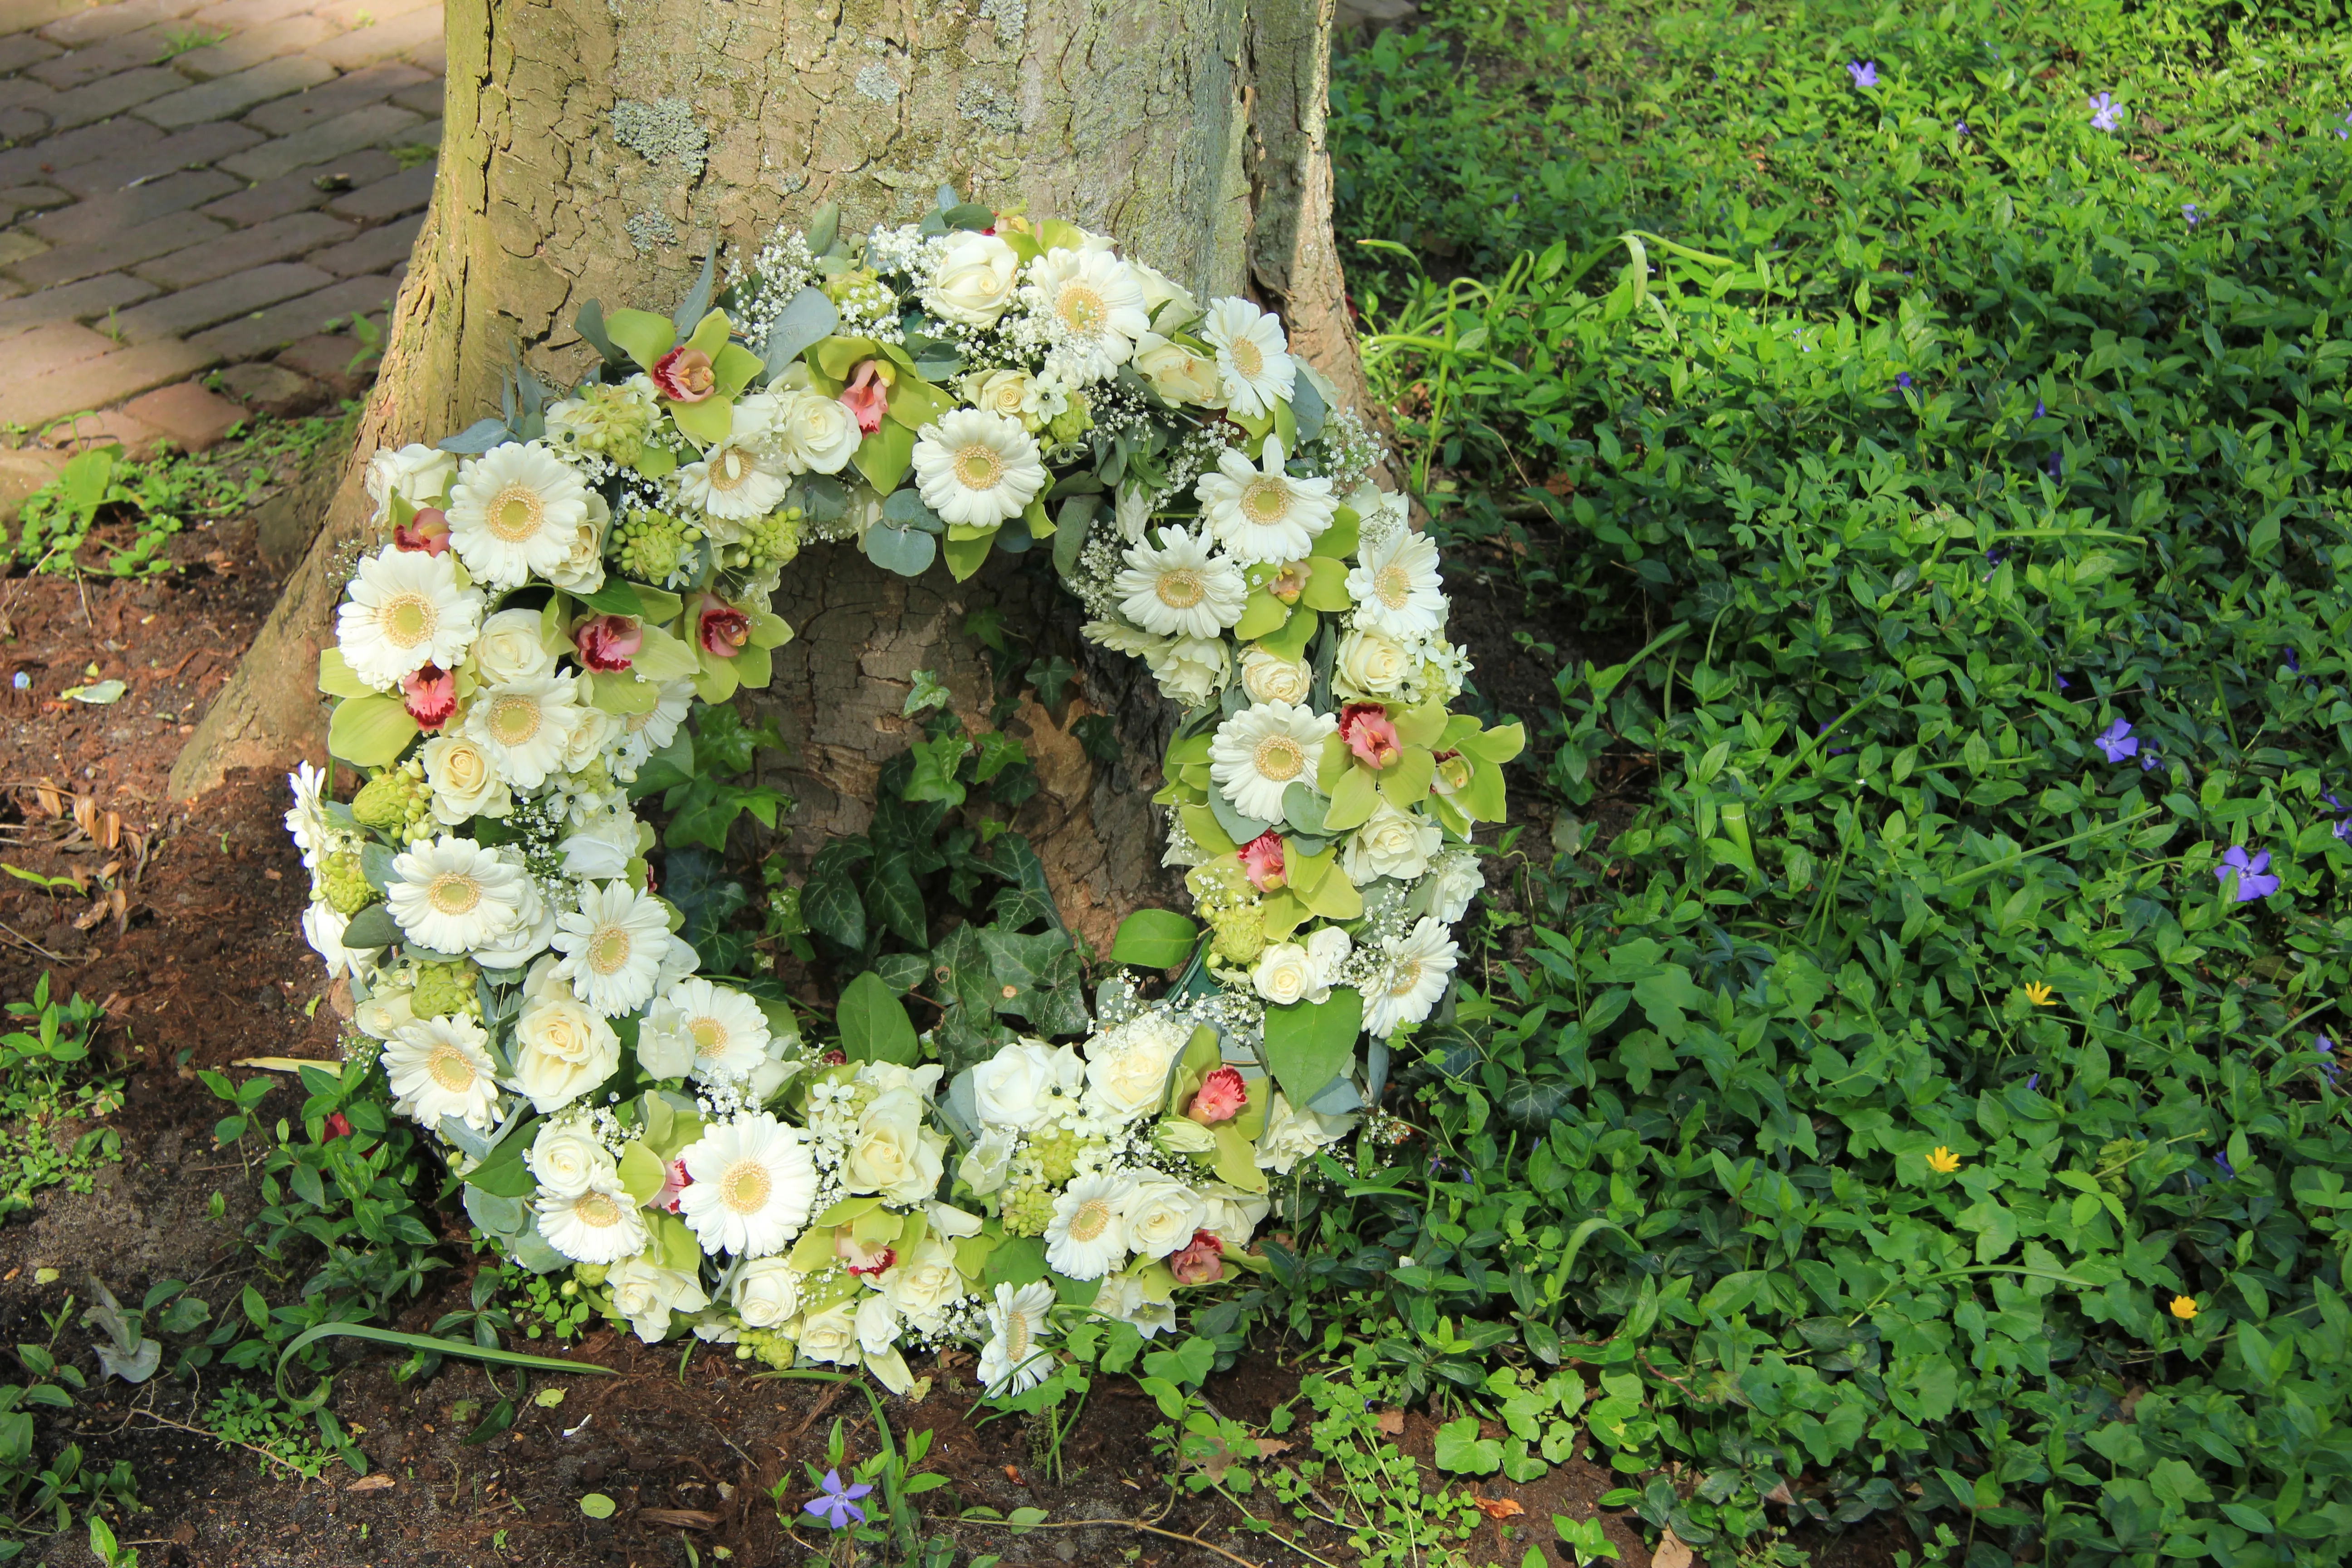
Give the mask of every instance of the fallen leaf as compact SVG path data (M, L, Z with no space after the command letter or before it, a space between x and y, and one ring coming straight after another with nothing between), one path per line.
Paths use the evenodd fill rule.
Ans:
M700 1530L714 1528L720 1522L720 1515L708 1511L673 1509L639 1509L635 1518L656 1525Z
M394 1477L385 1472L379 1472L354 1479L343 1489L353 1493L381 1491L393 1489L396 1483Z
M1272 1457L1288 1451L1293 1446L1286 1440L1261 1436L1254 1439L1261 1458Z
M1788 1480L1782 1479L1778 1485L1764 1496L1763 1500L1784 1505L1794 1505L1797 1500Z
M1016 1485L1024 1484L1017 1467L1013 1465L1005 1465L1003 1468L1003 1472L1009 1480Z
M1401 1436L1404 1427L1404 1413L1400 1407L1380 1410L1377 1416L1377 1428L1381 1433L1390 1436Z
M1665 1529L1658 1544L1652 1553L1652 1568L1689 1568L1694 1560L1694 1553L1691 1547L1681 1540L1670 1527Z
M1499 1521L1522 1515L1525 1510L1520 1503L1511 1499L1490 1499L1473 1496L1471 1500L1489 1521Z
M128 692L127 683L116 678L88 685L70 687L61 692L60 697L93 705L110 705L118 701Z

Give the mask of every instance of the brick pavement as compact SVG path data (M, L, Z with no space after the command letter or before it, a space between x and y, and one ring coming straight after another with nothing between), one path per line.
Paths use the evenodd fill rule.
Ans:
M55 444L108 435L142 447L162 437L196 446L246 408L299 406L304 386L327 396L339 347L316 341L330 321L383 312L395 292L430 194L444 73L439 0L0 0L0 425ZM267 374L222 371L284 354L285 364Z

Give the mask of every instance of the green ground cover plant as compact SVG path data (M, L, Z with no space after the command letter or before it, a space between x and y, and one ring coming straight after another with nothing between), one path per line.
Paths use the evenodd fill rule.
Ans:
M1343 196L1358 237L1398 242L1367 288L1375 374L1396 395L1442 530L1475 541L1527 596L1530 637L1612 650L1563 670L1543 754L1559 855L1518 871L1536 924L1412 1068L1427 1154L1388 1173L1323 1172L1337 1191L1297 1279L1350 1298L1384 1364L1419 1390L1491 1410L1494 1360L1583 1367L1585 1429L1629 1482L1616 1499L1722 1562L1773 1521L1903 1512L1916 1540L1953 1561L2338 1563L2352 1531L2343 1217L2352 1148L2337 1073L2352 969L2352 547L2344 384L2352 153L2344 31L2316 12L2089 5L2047 11L1585 6L1568 23L1514 8L1440 6L1423 31L1386 35L1338 70Z

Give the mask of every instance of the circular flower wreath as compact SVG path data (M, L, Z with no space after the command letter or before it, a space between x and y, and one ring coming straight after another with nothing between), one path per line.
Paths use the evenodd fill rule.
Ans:
M1267 1179L1349 1134L1381 1091L1391 1037L1424 1021L1448 988L1457 950L1448 932L1483 885L1470 832L1504 816L1501 772L1522 736L1449 711L1470 666L1449 639L1436 550L1367 479L1380 448L1263 311L1239 298L1209 303L1071 224L1003 216L943 198L925 222L845 240L831 215L762 248L711 310L709 268L677 318L587 306L577 325L603 363L561 401L520 376L507 412L440 444L376 453L366 476L385 544L357 561L320 683L336 700L329 750L368 777L348 805L305 763L287 821L313 879L304 932L354 996L355 1058L373 1051L395 1104L442 1144L475 1224L519 1264L573 1278L648 1342L688 1330L768 1363L862 1365L903 1392L908 1350L976 1342L981 1381L1003 1394L1047 1375L1055 1325L1094 1314L1152 1334L1173 1325L1173 1295L1266 1267L1252 1237L1281 1199ZM886 569L971 575L992 550L1047 549L1100 644L1139 657L1186 715L1164 760L1170 847L1207 930L1170 910L1134 916L1111 956L1191 964L1156 1001L1114 985L1082 1047L1021 1038L944 1085L940 1064L851 1059L806 1037L773 984L702 979L677 911L654 892L628 786L689 712L765 683L789 627L768 608L782 569L809 540L852 539Z

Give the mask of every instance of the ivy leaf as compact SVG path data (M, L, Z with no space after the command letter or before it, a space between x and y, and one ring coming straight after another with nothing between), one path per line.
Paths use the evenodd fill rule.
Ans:
M970 749L970 741L960 729L934 740L914 742L908 749L913 766L902 794L909 801L944 803L950 807L962 805L967 795L964 784L956 777L963 758Z
M1026 679L1036 689L1041 706L1050 710L1061 704L1065 691L1076 672L1069 661L1058 654L1033 662L1026 673Z
M876 858L865 889L865 908L872 925L889 931L912 945L924 946L929 940L921 892L909 868L909 856L904 851L892 851Z
M870 848L858 839L835 839L816 853L802 889L801 914L809 930L852 950L863 950L866 938L866 919L864 904L851 874L853 868L870 855Z
M835 1013L844 1052L848 1060L875 1060L913 1066L921 1057L918 1036L902 1003L878 973L869 971L858 974L844 990Z

